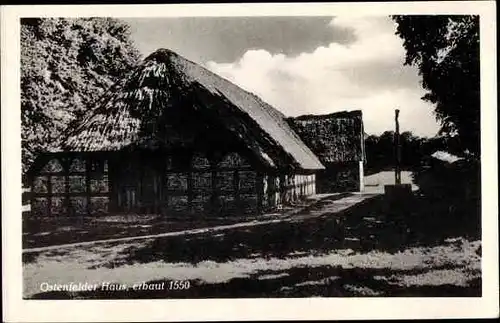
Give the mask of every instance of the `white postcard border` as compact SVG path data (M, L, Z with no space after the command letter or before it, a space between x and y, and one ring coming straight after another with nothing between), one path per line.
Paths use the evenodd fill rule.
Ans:
M9 322L22 321L36 322L41 321L65 322L72 321L177 321L200 320L277 320L430 318L477 318L498 316L498 212L497 159L496 20L495 1L443 1L437 2L343 3L239 4L168 5L30 6L5 6L1 7L2 147L2 218L3 290L4 320ZM390 14L480 14L481 81L482 205L482 262L483 296L479 298L314 298L292 299L219 299L179 300L88 300L54 301L22 300L21 219L20 82L20 52L19 17L74 17L97 16L128 17L229 16L273 15L302 16L354 15L365 16Z

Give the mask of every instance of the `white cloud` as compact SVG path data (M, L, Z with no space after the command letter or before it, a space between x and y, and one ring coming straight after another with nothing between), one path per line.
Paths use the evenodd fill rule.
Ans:
M348 44L331 43L326 47L322 46L309 53L303 53L297 56L274 55L262 49L248 51L236 62L224 64L211 61L206 64L209 69L257 95L291 117L303 114L323 114L338 111L359 109L363 110L366 133L380 133L394 128L394 109L399 108L401 112L401 131L412 130L415 134L432 136L437 132L438 126L432 113L433 106L420 99L424 93L420 85L416 69L412 67L403 67L405 51L400 38L394 34L395 26L388 17L335 17L330 24L332 28L351 28L358 39Z

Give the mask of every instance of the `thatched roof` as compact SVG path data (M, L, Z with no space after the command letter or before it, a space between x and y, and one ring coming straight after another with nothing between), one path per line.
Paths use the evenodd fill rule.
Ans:
M301 138L319 158L323 164L343 162L360 161L365 161L364 140L364 135L362 113L359 109L354 111L343 111L325 115L305 115L294 118L288 118L288 121L292 127Z
M115 151L138 144L153 137L161 142L170 140L165 134L158 139L158 133L153 133L158 127L159 119L163 128L182 114L194 116L189 120L185 119L177 122L192 123L201 116L209 123L216 122L221 125L253 151L260 161L271 167L287 166L311 170L324 168L318 159L290 127L284 115L254 95L242 89L225 79L167 49L159 49L146 58L139 66L120 82L113 87L83 119L69 127L60 147L67 151Z

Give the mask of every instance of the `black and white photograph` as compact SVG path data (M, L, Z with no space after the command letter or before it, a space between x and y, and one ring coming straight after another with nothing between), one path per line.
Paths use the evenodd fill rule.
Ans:
M156 15L93 10L90 14L19 14L17 44L7 49L2 42L2 86L10 79L4 75L4 51L17 50L19 96L12 107L2 102L2 109L18 109L19 134L8 139L17 149L19 176L13 178L20 190L8 192L20 203L18 214L1 214L19 222L20 248L14 252L22 264L18 285L23 303L46 304L60 300L182 300L291 299L365 300L374 299L459 299L482 300L498 287L498 244L497 240L485 247L484 232L497 239L497 209L489 209L485 199L497 198L496 164L489 162L496 153L496 76L485 81L483 54L496 64L495 43L485 46L483 12L495 5L486 1L476 7L467 0L469 12L357 12L327 10L313 14L286 14L286 10L260 14L217 15L217 8L206 15L194 14L167 14L170 5L160 6Z

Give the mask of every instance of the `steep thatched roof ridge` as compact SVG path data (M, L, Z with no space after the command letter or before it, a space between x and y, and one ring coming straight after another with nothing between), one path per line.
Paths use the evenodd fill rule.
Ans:
M159 49L150 55L129 75L102 97L96 108L91 111L78 123L69 128L66 136L61 145L64 150L83 151L102 151L119 150L144 139L144 123L151 119L163 117L166 111L170 109L182 98L190 95L197 104L192 108L219 116L238 115L224 120L224 125L249 146L263 162L272 167L286 163L294 167L311 170L324 168L316 156L290 127L283 114L272 107L253 94L246 91L225 79L167 49Z
M363 119L361 110L356 110L352 111L343 111L322 115L304 115L287 119L291 126L306 144L319 158L321 162L325 164L332 163L339 163L365 160L364 133Z

